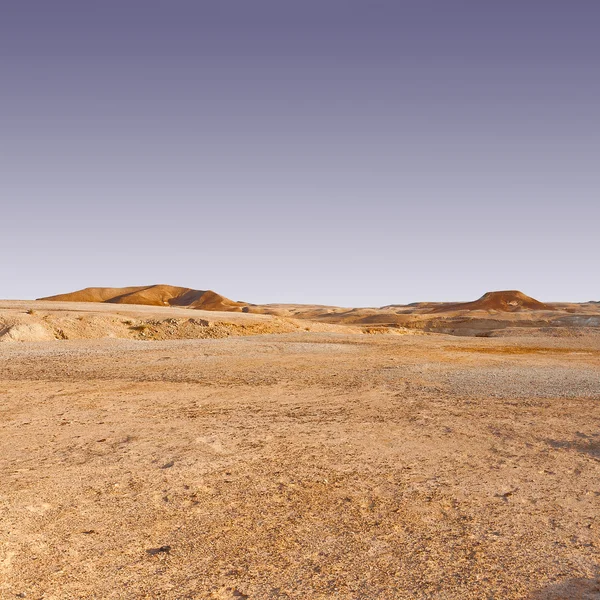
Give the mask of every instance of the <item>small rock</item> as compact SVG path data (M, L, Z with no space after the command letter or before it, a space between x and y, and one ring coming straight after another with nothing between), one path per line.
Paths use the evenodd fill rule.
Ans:
M162 547L156 548L147 549L146 552L150 555L154 556L157 555L161 553L170 553L171 547L172 546L167 545L163 545Z

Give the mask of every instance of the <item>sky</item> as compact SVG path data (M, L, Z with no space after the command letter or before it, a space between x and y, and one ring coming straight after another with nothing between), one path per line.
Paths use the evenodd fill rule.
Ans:
M372 306L419 301L471 300L490 290L517 289L544 301L600 301L600 3L595 0L505 0L499 3L476 0L269 0L105 0L101 2L21 0L0 5L0 298L30 299L92 286L124 286L160 283L214 290L234 300Z

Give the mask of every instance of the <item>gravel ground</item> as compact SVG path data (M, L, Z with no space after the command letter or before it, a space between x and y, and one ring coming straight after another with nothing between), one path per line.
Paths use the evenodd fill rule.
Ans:
M167 341L93 340L3 344L0 348L0 598L89 599L225 599L246 598L433 599L600 598L600 337L579 332L576 337L459 338L442 335L400 336L302 332L221 339Z

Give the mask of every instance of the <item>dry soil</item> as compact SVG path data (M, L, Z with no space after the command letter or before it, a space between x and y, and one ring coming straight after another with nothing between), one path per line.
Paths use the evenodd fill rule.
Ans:
M57 599L383 599L599 599L600 529L600 338L591 327L560 336L542 333L496 338L459 337L440 334L368 335L352 328L310 331L282 320L279 332L252 336L237 328L218 339L143 339L135 329L130 339L66 339L0 344L0 598ZM4 318L45 320L72 318L35 303L3 303ZM109 313L90 304L86 310L118 320L166 320L164 313ZM234 313L230 325L263 325L275 318Z

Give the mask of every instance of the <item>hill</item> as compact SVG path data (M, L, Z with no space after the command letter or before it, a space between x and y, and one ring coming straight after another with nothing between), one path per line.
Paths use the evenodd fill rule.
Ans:
M522 293L516 290L511 290L507 291L500 291L488 292L476 301L461 303L445 304L435 308L430 313L450 312L457 311L474 311L478 310L508 312L516 312L524 310L553 310L552 307Z
M160 285L118 288L88 288L70 293L41 298L38 300L69 302L94 302L120 304L129 304L155 306L172 306L185 307L202 310L225 311L241 312L246 305L229 299L211 290L196 290L189 288L165 285Z

